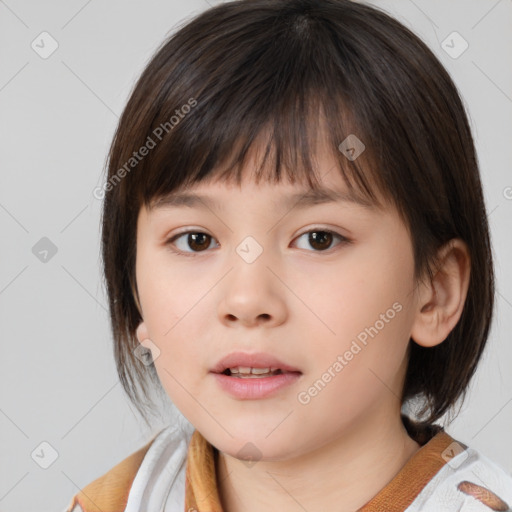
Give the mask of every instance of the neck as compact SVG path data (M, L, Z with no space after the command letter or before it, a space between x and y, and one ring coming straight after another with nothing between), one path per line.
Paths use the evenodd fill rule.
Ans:
M339 436L317 449L287 460L273 461L261 460L251 466L220 451L216 460L217 485L224 512L260 512L264 510L272 511L301 512L305 510L332 510L355 511L372 499L399 471L421 446L408 436L400 417L400 413L390 416L387 410L377 417L373 416L351 427L349 432L343 431ZM333 503L339 504L333 508Z

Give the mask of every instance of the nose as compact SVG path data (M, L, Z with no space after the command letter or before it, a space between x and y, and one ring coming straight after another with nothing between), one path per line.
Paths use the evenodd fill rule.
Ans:
M287 315L287 310L285 293L286 287L277 276L279 272L275 268L271 268L268 261L261 255L255 262L248 263L236 255L231 272L227 275L223 286L220 290L221 296L218 306L219 319L228 327L240 324L247 327L263 326L271 327L277 326L285 322Z

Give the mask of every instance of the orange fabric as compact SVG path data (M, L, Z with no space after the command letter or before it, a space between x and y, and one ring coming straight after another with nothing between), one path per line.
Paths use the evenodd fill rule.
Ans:
M151 441L115 466L105 474L92 482L85 487L77 494L73 498L68 507L67 512L72 512L78 504L84 512L123 512L126 506L130 489L142 461L154 438Z
M506 512L510 511L509 505L493 492L477 484L468 481L464 481L458 484L458 490L459 490L476 499L494 511L501 512Z
M442 455L443 451L455 440L439 426L432 426L420 430L405 417L404 422L409 432L421 446L397 474L377 495L361 508L357 512L403 512L412 502L425 486L447 461ZM223 512L216 483L215 456L215 448L195 429L191 438L187 458L185 500L185 511L202 512Z
M215 455L213 447L197 430L194 430L189 445L187 453L185 490L185 511L196 512L223 512L218 493L216 481L215 462Z
M407 462L392 480L373 498L357 512L391 512L403 512L414 500L433 477L448 461L441 455L455 440L443 430L438 433L427 443L420 448Z
M446 464L448 459L455 454L446 449L456 441L439 426L422 427L412 423L407 417L402 418L409 434L422 446L381 491L361 508L357 512L403 512L414 500L436 473ZM66 512L124 512L134 479L148 450L155 438L115 466L105 474L92 482L74 496ZM223 512L217 488L215 462L217 451L196 429L192 435L187 452L185 492L185 512ZM499 496L473 482L461 481L457 489L479 501L493 511L509 511L509 507ZM463 443L457 442L463 449L467 448Z

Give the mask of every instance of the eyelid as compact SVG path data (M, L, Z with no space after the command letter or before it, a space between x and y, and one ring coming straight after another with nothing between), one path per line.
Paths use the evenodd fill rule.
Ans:
M340 245L344 245L349 244L353 242L353 240L343 235L336 230L332 228L325 227L316 225L311 227L306 228L303 232L294 237L293 241L294 241L306 234L313 232L323 232L328 233L336 237L341 241L337 244L329 249L322 251L308 251L306 252L319 253L330 253L334 250Z
M207 231L202 228L187 227L169 236L166 236L164 240L164 246L169 247L172 252L177 255L184 256L196 256L201 255L201 251L200 252L192 252L181 251L177 249L172 248L176 239L180 237L191 233L196 234L204 234L210 237L214 240L217 240L214 236L209 234ZM209 252L207 251L202 251L203 252Z
M318 225L314 225L304 229L304 231L302 231L297 235L293 238L295 239L307 233L316 231L319 232L327 232L340 237L346 240L350 239L343 235L338 231L338 228L332 228L324 226Z
M306 252L319 253L329 253L339 245L352 243L353 240L343 235L334 229L318 225L314 225L307 228L293 238L292 242L306 234L313 232L325 232L331 234L339 239L340 243L329 249L322 251L308 251ZM192 233L195 234L205 234L215 240L217 239L202 228L192 228L188 227L175 233L169 237L165 238L164 246L169 246L173 245L174 241L181 236ZM193 251L189 252L171 249L174 254L188 256L197 256L207 252L208 250L196 252Z

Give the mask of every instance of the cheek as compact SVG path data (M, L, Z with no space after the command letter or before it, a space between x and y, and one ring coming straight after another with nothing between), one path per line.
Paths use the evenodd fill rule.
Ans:
M196 385L200 380L198 376L208 371L205 360L204 345L209 343L209 333L214 322L213 315L214 309L207 292L213 286L211 274L189 276L180 270L178 266L171 267L165 258L155 257L148 259L141 254L139 261L138 284L140 297L144 308L144 318L150 338L159 350L159 354L155 361L155 367L162 385L173 402L186 414L191 402L190 394L195 395L198 391Z
M148 312L147 319L148 328L153 341L160 351L159 357L154 361L155 367L161 384L171 401L186 417L191 418L197 406L195 401L191 400L191 396L199 396L201 391L200 384L206 370L203 368L204 362L204 351L197 340L204 341L205 337L202 333L202 326L197 323L197 318L192 311L187 315L187 311L191 308L183 297L167 293L155 298L154 307Z
M212 275L199 265L178 261L178 257L172 256L160 248L157 250L149 248L147 250L141 249L137 256L137 282L141 300L144 310L144 319L147 323L150 334L167 346L176 342L177 338L176 334L195 325L191 318L197 318L197 309L201 307L201 299L214 284Z
M169 286L169 282L174 282L178 287L177 281L169 281L169 277L165 267L159 264L155 258L149 258L141 251L137 257L137 284L140 298L143 309L143 316L149 337L161 352L154 365L158 367L163 364L167 365L167 358L170 346L173 342L176 328L184 314L183 307L183 293L177 293L174 287Z
M335 364L339 355L347 362L334 380L338 383L331 387L347 388L348 383L363 392L366 387L371 394L371 386L384 386L378 380L378 376L385 382L390 382L402 363L407 349L412 322L411 293L413 282L413 262L406 246L404 254L398 253L399 249L384 245L385 250L370 251L347 256L338 269L331 269L323 275L315 274L308 282L310 296L305 289L301 292L312 298L308 305L321 321L312 318L309 324L312 330L314 323L318 334L308 350L310 354L309 361L315 361L316 378L321 378L321 372ZM315 288L315 283L322 283L322 289Z
M391 317L392 323L401 316L397 310L405 308L411 297L412 281L412 268L407 260L394 261L390 258L383 259L376 253L359 254L354 251L353 256L344 258L340 265L309 270L307 274L309 278L296 281L297 296L307 297L306 304L317 319L318 330L327 338L337 336L345 339L355 336L380 320L380 315L389 312L387 317Z

